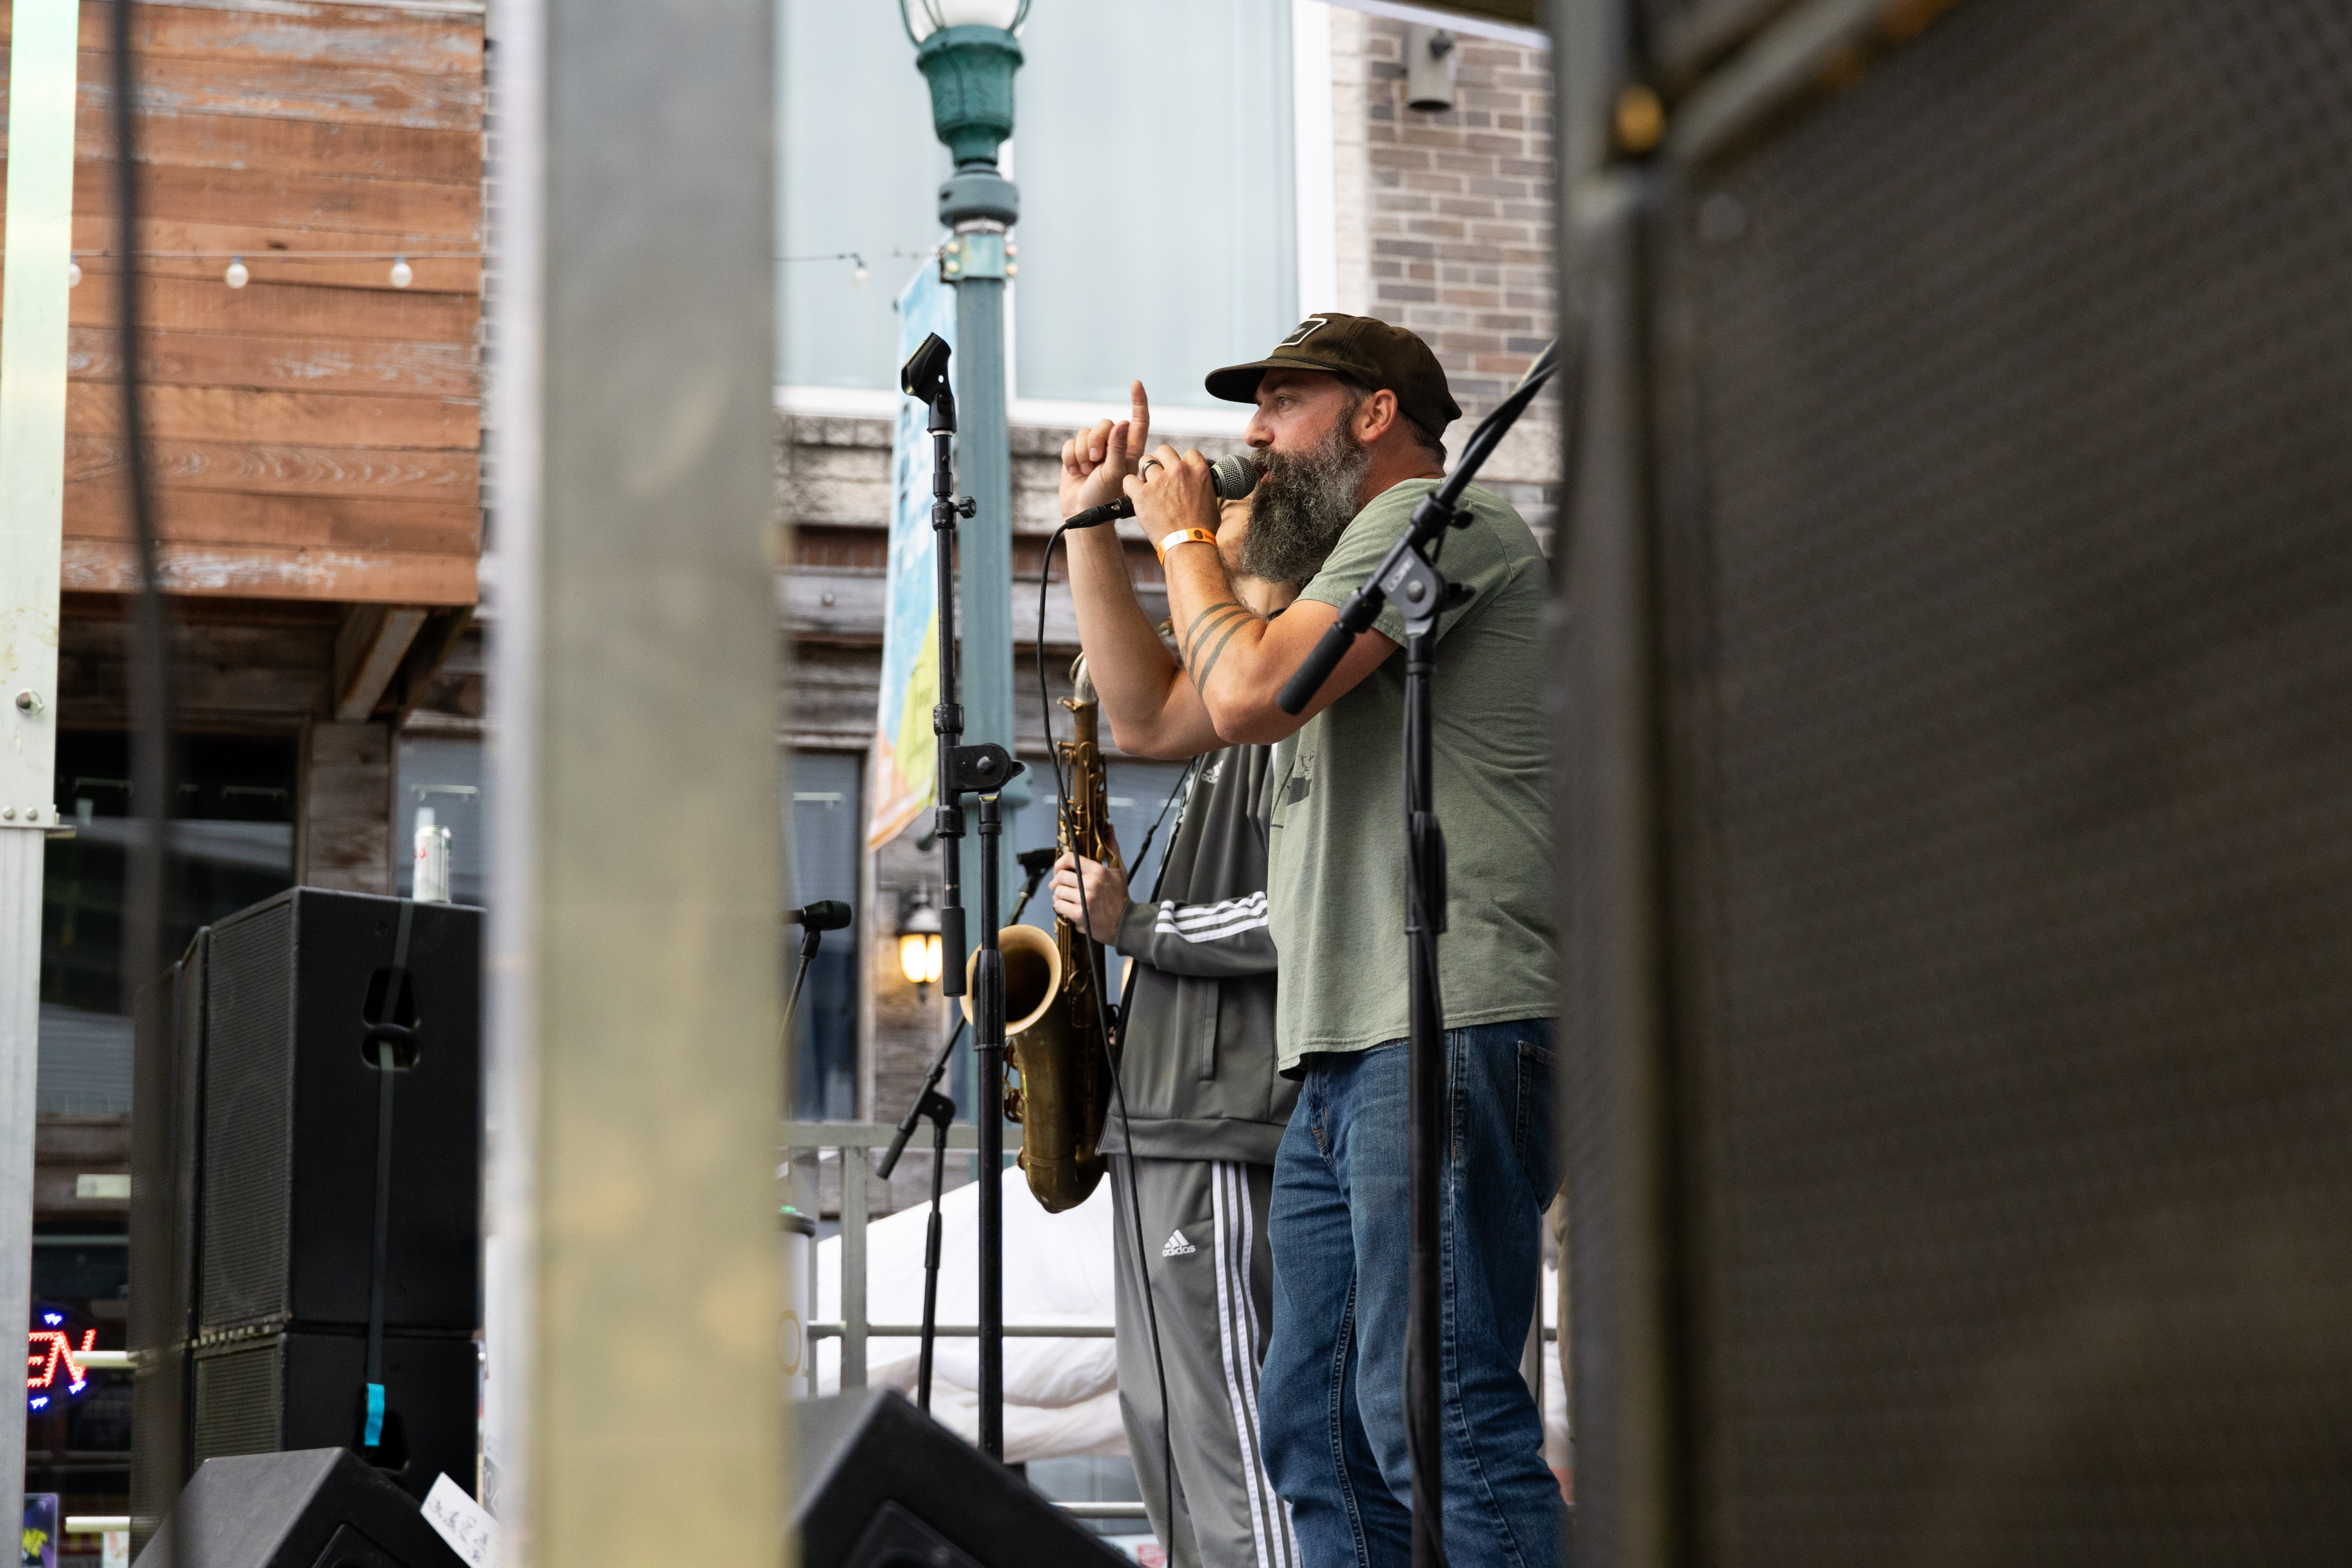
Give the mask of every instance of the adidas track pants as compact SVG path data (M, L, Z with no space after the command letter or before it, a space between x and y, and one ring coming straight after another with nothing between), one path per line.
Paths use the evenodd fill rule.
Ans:
M1273 1167L1232 1162L1114 1157L1117 1355L1120 1401L1133 1461L1152 1525L1176 1568L1302 1568L1286 1511L1268 1482L1258 1447L1257 1397L1259 1369L1271 1321L1272 1266L1265 1226ZM1164 1421L1141 1278L1149 1278L1171 1418ZM1139 1216L1144 1269L1139 1275L1137 1239ZM1130 1172L1138 1207L1130 1209Z

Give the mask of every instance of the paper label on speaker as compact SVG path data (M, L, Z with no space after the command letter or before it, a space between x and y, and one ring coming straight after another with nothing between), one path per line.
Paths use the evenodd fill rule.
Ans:
M422 1506L425 1518L465 1563L475 1568L490 1568L495 1559L495 1520L460 1487L445 1474L438 1476Z

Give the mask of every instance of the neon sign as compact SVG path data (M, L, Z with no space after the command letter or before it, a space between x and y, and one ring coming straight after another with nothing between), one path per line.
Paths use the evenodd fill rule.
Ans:
M90 1371L80 1360L81 1354L96 1350L97 1328L82 1328L78 1342L67 1311L57 1307L36 1303L27 1338L27 1411L33 1415L61 1407L83 1395L90 1385Z

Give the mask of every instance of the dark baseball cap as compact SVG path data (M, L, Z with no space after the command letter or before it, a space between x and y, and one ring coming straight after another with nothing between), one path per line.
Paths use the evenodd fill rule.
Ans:
M1392 390L1401 410L1437 437L1461 413L1435 355L1417 334L1370 317L1326 312L1306 318L1263 360L1215 370L1204 379L1207 392L1223 400L1254 404L1262 377L1271 370L1288 369L1341 375L1375 390Z

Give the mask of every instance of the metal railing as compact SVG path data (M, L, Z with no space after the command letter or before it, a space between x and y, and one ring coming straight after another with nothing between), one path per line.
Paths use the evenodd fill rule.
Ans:
M845 1390L867 1384L867 1342L879 1338L919 1337L919 1323L874 1323L867 1316L867 1243L873 1176L867 1156L892 1142L897 1128L873 1123L791 1121L784 1124L781 1142L795 1208L814 1218L817 1213L824 1155L834 1152L839 1167L840 1319L808 1321L805 1330L811 1391L815 1387L814 1350L818 1342L838 1338L842 1344L839 1386ZM1003 1331L1007 1338L1112 1338L1116 1331L1111 1324L1006 1324ZM1147 1514L1140 1501L1071 1501L1057 1504L1075 1519L1143 1521ZM950 1128L948 1150L966 1155L968 1166L977 1163L977 1128L964 1122ZM977 1324L940 1323L933 1331L938 1337L977 1337ZM927 1126L909 1142L906 1154L930 1153L932 1132ZM1020 1149L1020 1128L1009 1124L1004 1130L1004 1152L1009 1157ZM808 1298L813 1304L818 1295L813 1280Z
M783 1126L782 1142L787 1163L797 1167L796 1156L814 1156L820 1163L827 1151L839 1156L840 1318L807 1322L805 1332L811 1348L827 1338L842 1342L840 1388L849 1389L866 1385L868 1341L879 1338L915 1338L920 1334L919 1323L872 1323L867 1313L867 1237L873 1175L866 1155L892 1142L896 1128L874 1123L792 1121ZM1007 1338L1112 1338L1116 1330L1109 1324L1007 1324L1003 1331ZM950 1129L949 1150L977 1161L977 1128L960 1122ZM977 1337L977 1324L962 1322L937 1324L934 1334L944 1339ZM908 1146L907 1155L931 1151L931 1132L926 1126ZM1020 1149L1020 1128L1009 1124L1004 1130L1004 1152L1009 1157ZM817 1173L812 1171L802 1212L814 1215ZM799 1194L803 1184L795 1169L794 1192Z
M866 1385L868 1341L879 1338L915 1338L920 1334L919 1323L874 1323L867 1317L867 1237L873 1174L866 1156L892 1142L897 1128L875 1123L790 1121L783 1125L781 1147L791 1169L795 1206L814 1218L818 1210L819 1167L825 1152L835 1152L839 1163L840 1319L806 1322L810 1389L815 1385L814 1346L821 1341L838 1338L842 1342L839 1386L845 1390ZM1112 1338L1116 1332L1112 1324L1006 1324L1007 1338ZM1066 1512L1081 1519L1139 1520L1147 1517L1141 1502L1061 1502ZM950 1129L948 1149L977 1163L977 1128L960 1122ZM1557 1329L1545 1325L1532 1334L1528 1359L1538 1368L1530 1378L1541 1406L1540 1346L1557 1342ZM976 1337L976 1324L937 1324L934 1334L943 1338ZM926 1127L908 1144L907 1155L931 1151L931 1131ZM1004 1153L1013 1155L1020 1148L1020 1127L1006 1126ZM812 1168L803 1181L800 1167L804 1158Z

